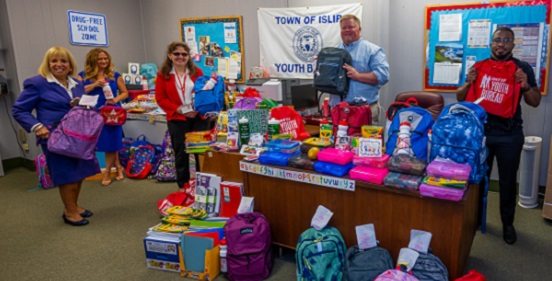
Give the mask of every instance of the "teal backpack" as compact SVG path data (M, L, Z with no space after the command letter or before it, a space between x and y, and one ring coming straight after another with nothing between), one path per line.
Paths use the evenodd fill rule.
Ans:
M309 280L317 280L338 281L342 281L345 258L346 246L341 234L336 228L330 227L326 227L320 231L311 227L305 231L300 235L298 243L296 247L296 273L298 281Z

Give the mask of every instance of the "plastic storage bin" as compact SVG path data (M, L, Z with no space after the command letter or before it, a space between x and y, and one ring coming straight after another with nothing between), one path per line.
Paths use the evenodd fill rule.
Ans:
M440 159L436 159L428 164L426 171L428 175L433 176L446 178L455 180L468 181L471 170L471 166L467 164L462 164L456 163L450 160Z
M467 179L465 180L457 180L440 177L432 176L427 176L423 179L422 183L423 183L435 186L447 187L451 188L460 189L465 189L467 185Z
M299 154L300 152L298 151L294 153L290 154L281 153L281 152L268 151L261 154L260 155L258 159L261 164L268 165L288 166L288 159L293 156Z
M423 178L421 176L391 172L384 178L384 185L387 186L402 189L413 190L417 190L419 187Z
M293 156L288 159L288 166L291 167L302 169L310 170L314 170L314 161L309 158L306 154L301 153Z
M317 156L319 161L327 162L336 164L343 165L350 163L353 159L354 153L350 151L346 151L340 150L333 148L327 148L319 152Z
M357 166L350 170L349 174L351 179L356 180L377 184L381 185L383 183L384 179L388 174L389 172L387 168L377 168L361 166Z
M339 177L342 177L348 173L354 166L351 162L347 164L343 165L332 163L320 161L316 161L314 165L314 169L315 171L320 173L327 174Z
M463 197L466 189L458 189L446 187L436 186L421 183L419 190L421 195L424 196L431 197L448 200L453 201L460 201Z
M426 166L426 163L422 160L410 155L404 154L400 154L391 156L387 164L389 171L394 172L407 174L418 175L424 175Z
M279 152L287 154L292 154L298 151L299 150L300 142L296 141L293 141L278 139L265 143L265 147L268 148L269 151L274 152Z
M355 155L352 160L354 165L357 166L361 166L377 168L385 168L390 158L388 154L382 154L382 156L378 157L368 157Z

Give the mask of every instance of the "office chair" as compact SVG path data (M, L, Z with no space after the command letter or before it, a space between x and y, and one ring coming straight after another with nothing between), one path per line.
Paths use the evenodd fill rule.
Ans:
M411 91L405 92L400 93L396 96L395 101L400 102L405 102L409 98L413 97L417 99L419 106L428 110L432 115L434 120L436 120L442 110L444 106L444 100L442 96L438 93L431 92L417 91Z

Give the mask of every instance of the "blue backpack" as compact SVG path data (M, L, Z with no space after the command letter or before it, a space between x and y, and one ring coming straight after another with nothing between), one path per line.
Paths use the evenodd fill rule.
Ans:
M210 78L209 76L199 76L195 82L194 87L195 96L194 99L194 109L199 112L200 115L203 116L208 112L218 112L222 110L224 105L224 94L225 90L224 79L222 76L217 76L217 82L211 90L202 90L205 85Z
M297 265L296 272L297 280L342 280L344 267L346 248L345 243L340 233L336 228L330 227L326 227L320 231L311 227L305 231L300 235L298 243L296 247L296 261Z
M469 164L472 169L469 178L469 183L479 183L481 179L485 176L487 168L486 160L488 152L485 145L484 126L487 116L485 110L479 105L469 102L460 102L448 105L442 111L432 129L431 149L429 158L431 161L438 157L443 158L447 158L457 163L465 164Z
M431 129L434 123L433 117L429 111L420 107L407 107L399 110L395 115L388 131L388 136L386 144L386 154L392 156L396 146L398 137L400 124L403 122L409 122L411 127L410 130L410 143L415 157L423 160L427 160L428 146L428 135L429 129Z

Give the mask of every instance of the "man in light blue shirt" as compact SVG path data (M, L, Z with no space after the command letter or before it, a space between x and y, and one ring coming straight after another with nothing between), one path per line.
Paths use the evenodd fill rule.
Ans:
M351 55L353 60L351 65L345 64L344 68L346 69L348 78L350 78L349 91L345 99L346 102L351 102L356 98L362 97L370 104L372 113L372 125L378 125L381 108L379 104L379 89L389 81L389 66L386 60L386 56L382 48L361 38L360 33L361 32L360 21L355 15L346 14L340 20L341 36L343 43L337 47L342 48L348 51ZM340 102L340 97L333 94L330 98L330 105L333 106Z

